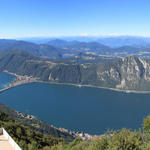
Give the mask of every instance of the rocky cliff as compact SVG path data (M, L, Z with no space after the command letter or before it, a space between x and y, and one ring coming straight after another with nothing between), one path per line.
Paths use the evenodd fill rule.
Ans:
M49 80L59 82L75 83L80 84L89 84L98 86L103 87L113 88L125 90L140 90L145 91L150 90L150 60L145 60L138 58L134 56L128 56L130 57L123 58L119 60L111 62L107 62L98 64L83 64L77 65L75 64L71 66L70 65L62 66L61 66L57 64L57 70L56 68L51 70L51 72Z

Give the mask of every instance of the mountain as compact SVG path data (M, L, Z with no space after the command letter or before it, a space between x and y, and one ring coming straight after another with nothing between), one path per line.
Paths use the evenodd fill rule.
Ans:
M102 44L106 45L113 48L117 47L128 46L135 46L133 45L143 46L150 43L150 37L134 36L128 36L124 35L124 36L119 35L117 36L114 35L110 36L112 35L104 36L92 36L88 35L90 36L67 36L61 37L61 36L56 38L54 37L47 37L43 38L39 37L35 38L22 38L21 40L29 41L32 42L41 44L41 43L43 44L49 42L47 41L51 41L55 40L53 41L60 39L58 40L69 41L67 42L71 41L88 42L94 42L92 41L98 42Z
M108 43L102 44L104 42L99 43L98 41L96 42L89 42L71 41L67 41L58 39L54 40L52 40L45 44L51 45L58 48L62 49L61 52L63 56L63 58L66 57L76 56L80 54L81 53L88 54L86 53L91 53L99 55L111 56L120 57L125 57L130 55L134 55L142 57L149 57L150 55L150 44L149 44L146 42L144 42L140 44L137 39L133 38L136 44L128 44L128 42L122 42L123 43L125 44L120 44L120 46L121 47L113 47L106 46L107 44ZM130 36L129 40L124 40L127 41L132 41L129 43L135 43L130 39L132 39ZM120 41L119 43L116 41L117 44L122 43ZM120 39L118 36L119 40L118 41L121 40L121 36ZM122 37L123 39L126 37ZM105 39L103 38L102 38L103 40ZM112 39L115 40L115 38ZM107 39L106 40L107 42Z
M142 59L134 56L130 56L125 58L115 59L115 60L98 63L78 63L74 62L70 63L44 60L31 55L26 52L20 51L10 51L8 52L4 52L0 53L0 71L7 70L11 72L15 73L19 75L26 75L35 77L40 80L49 82L58 83L68 83L72 84L91 85L100 87L120 89L123 90L134 90L145 91L150 90L150 59Z
M113 36L115 37L102 37L97 40L99 42L105 45L109 46L113 48L125 46L144 46L148 44L149 42L150 44L150 38L143 37L129 36L115 36L117 37Z
M69 45L70 42L64 40L58 39L54 39L56 40L52 40L46 43L46 44L51 45L57 47L64 47L68 45Z
M6 40L5 42L2 40L0 40L0 51L15 50L19 50L26 51L30 53L35 56L42 57L48 57L52 59L60 58L61 56L61 54L60 54L58 49L52 46L51 46L44 44L40 44L40 45L29 42L21 41L14 41L16 40L12 41Z
M57 40L48 41L50 42L46 43L56 47L62 48L64 50L63 53L70 53L75 54L89 52L94 52L98 54L104 53L103 54L107 51L110 52L108 51L112 48L108 48L110 47L104 45L97 42L86 42L72 41L68 41L56 39Z
M18 40L21 40L31 42L38 44L45 44L50 41L56 40L58 39L68 41L75 41L84 42L88 42L95 41L99 39L99 37L95 36L60 36L56 37L37 37L33 38L35 37L31 38L18 38Z
M67 47L70 48L77 49L81 49L86 51L90 50L94 51L98 50L105 49L109 50L109 47L104 45L97 42L76 42Z
M0 51L5 50L3 51L16 50L20 50L25 51L35 56L48 59L59 59L68 57L77 56L81 53L87 54L92 53L96 55L114 56L117 57L123 57L131 55L134 55L142 57L149 57L150 55L150 46L149 44L143 45L123 46L115 48L110 47L105 45L98 42L86 42L74 41L70 41L58 39L52 40L43 44L37 44L29 42L23 41L13 40L9 40L1 39L0 42Z
M77 55L70 57L66 57L65 59L65 57L62 59L57 59L52 61L56 62L60 63L58 62L65 63L63 62L68 63L99 63L112 61L118 59L118 57L108 56L103 56L94 54L91 52L92 53L88 52L90 53L80 53Z
M17 38L17 40L21 41L19 40L24 41L31 42L37 44L45 44L50 41L53 40L57 39L54 37L29 37L27 38Z
M6 43L11 42L15 42L17 40L11 39L0 39L0 43Z

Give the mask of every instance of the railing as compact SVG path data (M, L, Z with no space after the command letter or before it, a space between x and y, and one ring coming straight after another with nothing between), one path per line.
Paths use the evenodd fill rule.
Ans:
M0 128L0 135L2 135L3 134L8 141L14 149L15 150L22 150L18 145L10 136L6 131L4 128Z

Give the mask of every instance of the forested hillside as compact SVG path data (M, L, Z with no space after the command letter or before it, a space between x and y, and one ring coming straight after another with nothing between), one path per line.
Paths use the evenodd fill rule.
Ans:
M100 137L95 138L90 141L83 140L80 138L78 138L73 141L69 143L64 142L64 140L59 138L55 138L52 136L35 131L30 128L19 123L4 112L0 111L0 126L5 128L7 131L20 146L23 150L114 150L149 150L150 148L150 116L144 119L143 127L143 131L133 131L126 129L124 129L116 131L112 131L107 133Z
M61 61L61 62L45 60L34 56L26 52L22 51L0 51L0 71L6 70L10 72L15 73L19 75L24 75L31 76L37 78L37 80L50 82L57 83L67 83L71 84L90 85L101 87L109 88L113 88L123 90L131 90L146 91L150 90L150 59L141 59L134 56L131 56L124 58L111 61L98 63L79 63L75 62L69 63Z
M0 51L7 51L14 50L12 51L16 50L25 51L35 56L42 57L44 57L52 59L57 59L61 57L61 55L60 50L52 46L44 44L40 44L40 45L29 42L24 41L10 40L0 40Z
M43 134L39 132L31 130L29 127L25 126L24 126L13 119L8 115L3 112L0 111L0 126L5 128L12 138L20 145L23 150L39 149L43 148L47 146L51 147L52 146L58 144L58 143L63 141L63 139L57 138L55 138L49 135Z
M10 108L5 106L4 104L0 103L0 111L1 111L7 114L11 117L11 119L18 121L16 122L27 127L34 131L44 134L46 134L52 136L56 138L60 138L67 142L69 142L73 140L74 138L74 136L66 132L63 132L56 128L42 121L35 117L30 116L32 117L31 118L26 116L29 116L29 114L24 114L20 112L18 112Z

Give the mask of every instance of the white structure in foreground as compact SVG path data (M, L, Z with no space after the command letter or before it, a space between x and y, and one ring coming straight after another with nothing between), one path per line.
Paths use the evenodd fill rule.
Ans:
M10 136L6 131L4 128L0 128L0 150L22 150L18 145Z

